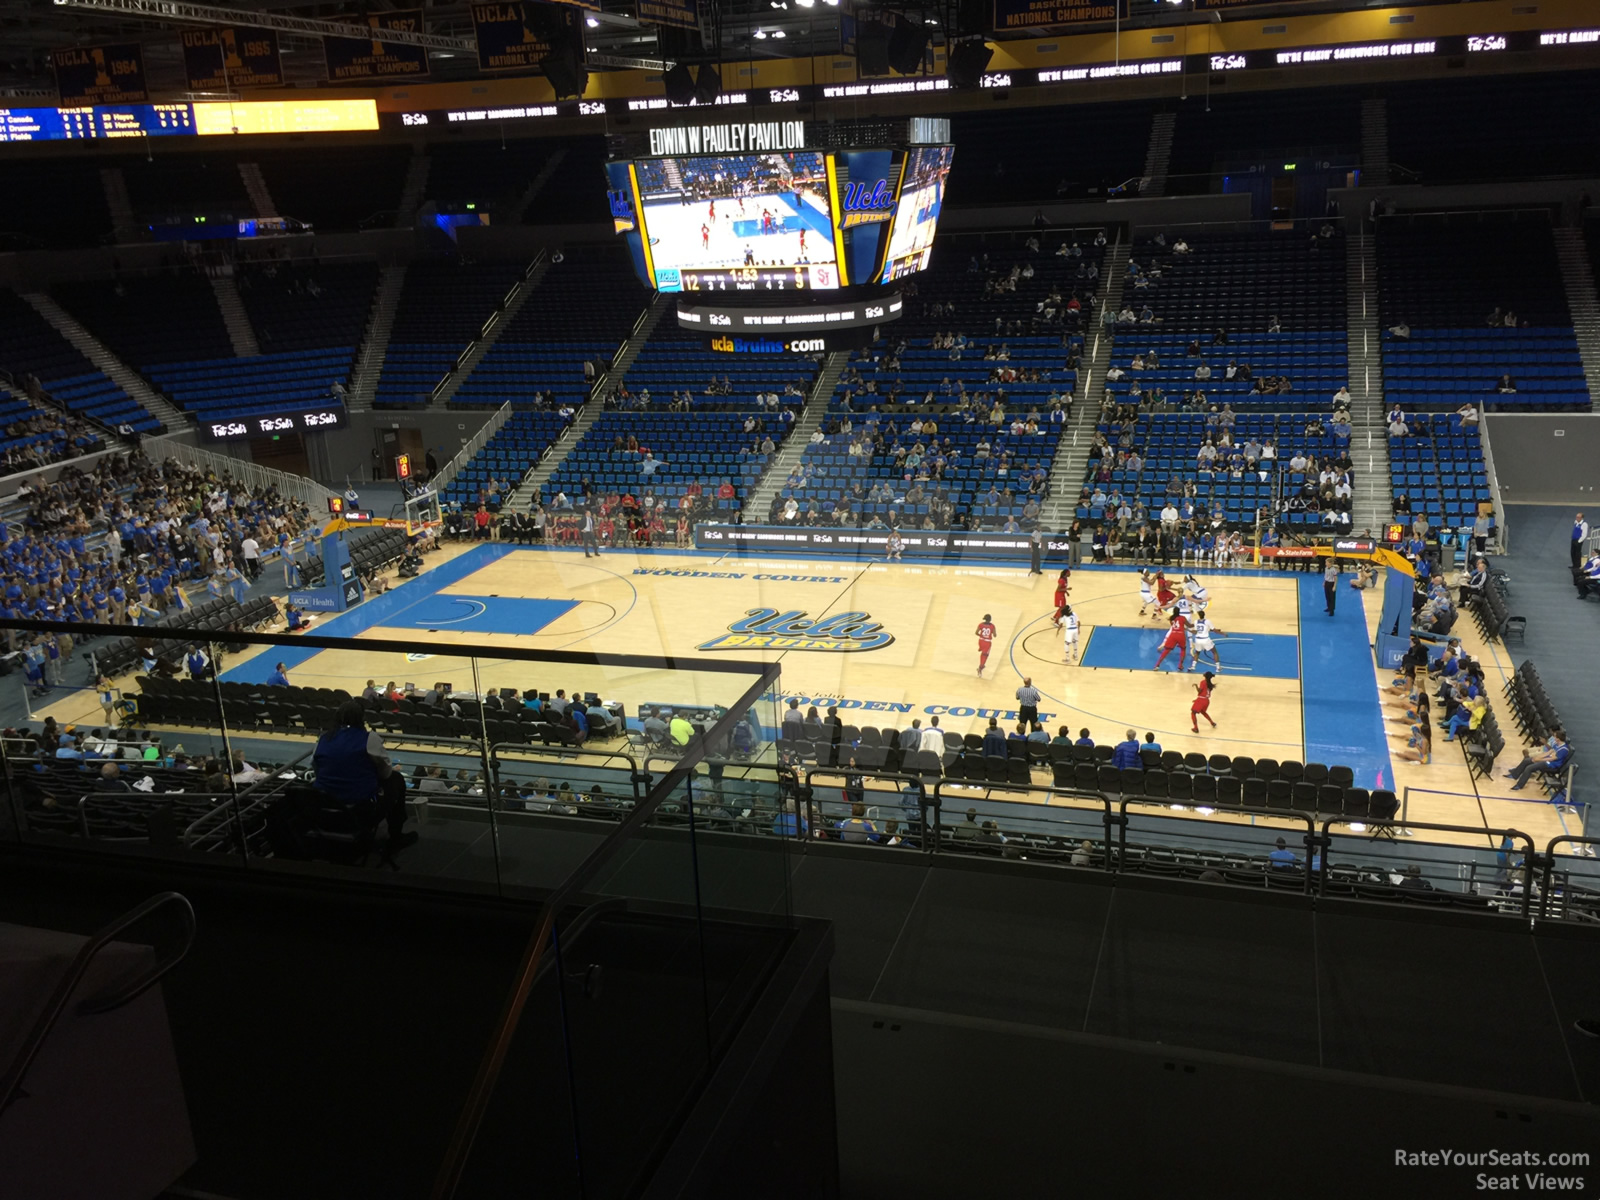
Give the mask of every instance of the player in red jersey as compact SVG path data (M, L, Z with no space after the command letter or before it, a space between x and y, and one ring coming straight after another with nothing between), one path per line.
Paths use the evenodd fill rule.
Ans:
M1052 619L1055 626L1060 629L1062 622L1063 610L1066 604L1066 598L1070 591L1069 584L1070 570L1064 567L1060 572L1055 588L1053 603L1055 612Z
M799 239L798 243L800 256L804 256L806 252L806 231L803 226L799 232Z
M708 212L708 218L709 222L714 222L716 218L715 207L715 202L714 200L710 202Z
M703 223L701 229L703 250L708 250L709 246L709 227Z
M1173 588L1162 572L1158 572L1155 579L1156 599L1156 607L1151 616L1158 616L1171 607L1175 598L1175 593Z
M978 639L980 658L977 674L982 677L996 634L996 629L989 614L985 614L975 631Z
M1187 650L1187 634L1188 620L1182 614L1174 613L1171 618L1169 631L1162 643L1160 654L1154 668L1160 670L1163 662L1169 653L1175 649L1180 653L1178 671L1185 670Z
M1214 673L1209 671L1204 673L1202 680L1194 686L1198 694L1191 707L1191 721L1194 733L1198 733L1197 716L1204 716L1214 730L1216 723L1208 714L1210 698L1215 686Z

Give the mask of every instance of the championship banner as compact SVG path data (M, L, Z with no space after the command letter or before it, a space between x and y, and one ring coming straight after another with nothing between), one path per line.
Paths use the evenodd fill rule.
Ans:
M563 14L558 5L533 2L507 2L503 3L476 3L470 6L477 44L479 70L486 71L537 70L550 52L552 36L559 36Z
M145 72L140 44L130 43L64 49L53 52L51 57L61 103L68 107L82 104L118 104L144 102L148 99Z
M649 24L689 29L696 29L700 26L696 0L637 0L637 16L640 21Z
M1001 32L1079 25L1130 19L1129 0L994 0L994 31Z
M194 91L224 91L235 88L283 87L283 78L277 32L272 30L218 28L183 31L182 38L185 69L190 89Z
M379 36L385 30L424 32L422 10L368 14L363 20L375 31L372 40L325 37L323 41L328 77L331 82L368 81L429 75L427 52L424 47L383 42Z

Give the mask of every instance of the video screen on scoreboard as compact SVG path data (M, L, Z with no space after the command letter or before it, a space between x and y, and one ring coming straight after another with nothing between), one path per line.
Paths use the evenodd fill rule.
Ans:
M824 156L819 151L725 156L640 159L633 164L640 200L640 210L654 284L658 291L837 289L840 283Z
M887 283L924 269L928 266L953 156L953 146L912 147L908 152L880 282Z

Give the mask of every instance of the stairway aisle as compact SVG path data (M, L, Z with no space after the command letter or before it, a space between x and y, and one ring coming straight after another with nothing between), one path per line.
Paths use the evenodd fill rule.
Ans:
M366 411L371 408L389 341L407 269L403 263L381 267L379 281L352 374L347 400L347 408L352 412Z
M617 381L621 381L663 317L675 308L677 296L671 293L658 293L648 308L643 312L626 342L620 347L610 369L598 377L586 402L577 414L575 420L549 448L534 471L517 491L512 504L513 510L526 512L566 455L588 431L602 413L604 393Z
M1389 462L1376 271L1375 240L1371 233L1361 232L1347 236L1347 349L1352 425L1351 456L1355 469L1353 488L1352 527L1355 531L1369 530L1377 535L1393 515L1392 485Z
M1139 194L1148 197L1164 196L1169 172L1176 117L1174 112L1158 112L1153 118Z
M1044 529L1057 533L1069 530L1076 508L1076 499L1086 475L1089 448L1099 421L1100 397L1097 387L1110 363L1114 339L1112 326L1097 324L1085 330L1087 352L1082 359L1072 415L1062 435L1050 473L1048 497L1040 512ZM1101 301L1096 317L1098 322L1120 310L1126 281L1125 274L1131 247L1120 234L1103 259Z
M23 298L100 371L119 386L172 432L190 427L187 416L147 382L143 377L114 354L45 292L22 293Z
M548 251L541 250L525 271L524 277L514 285L479 337L463 353L456 365L434 389L429 407L444 407L467 380L549 269L550 259Z
M430 157L420 148L415 149L409 163L401 194L397 203L394 227L398 229L409 229L414 224L417 212L423 202L431 165Z
M760 484L745 501L743 510L749 523L762 524L772 502L790 473L799 465L812 434L822 427L833 393L850 360L850 351L836 351L828 355L809 395L806 403L790 434L770 464Z
M113 233L117 242L122 243L134 240L138 233L137 222L133 213L124 175L119 166L100 169L103 191L111 217Z
M221 312L234 354L238 357L255 357L262 353L254 330L235 282L231 276L212 275L208 280Z
M256 217L275 218L280 216L259 165L254 162L240 162L238 166L239 174L254 208Z
M1362 184L1371 187L1388 187L1390 182L1390 162L1386 100L1382 98L1371 98L1362 100Z
M1591 401L1600 397L1600 304L1597 300L1596 285L1586 243L1581 229L1557 228L1553 233L1558 259L1566 287L1567 299Z

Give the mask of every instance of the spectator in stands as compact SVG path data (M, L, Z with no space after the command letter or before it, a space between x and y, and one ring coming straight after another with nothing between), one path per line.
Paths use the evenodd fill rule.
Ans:
M1502 394L1512 394L1516 393L1517 389L1514 378L1508 373L1501 375L1497 381L1495 387L1496 392Z
M673 745L681 750L687 748L695 734L694 726L679 712L674 712L669 725L669 737Z
M1299 865L1300 860L1296 854L1287 848L1286 840L1282 837L1277 837L1274 850L1268 852L1269 865L1273 868L1292 868Z
M665 745L670 735L668 724L661 719L658 708L652 707L642 725L642 730L647 741L654 745ZM791 708L785 715L783 727L785 737L799 737L803 727L803 716L790 721L790 713L799 714L798 700L791 700Z
M365 729L363 708L359 701L349 700L339 706L336 727L320 736L313 754L316 786L361 819L375 826L381 821L388 823L388 846L393 849L416 843L418 834L402 831L407 818L404 778L394 771L378 734Z
M1389 328L1389 332L1395 337L1401 339L1409 339L1411 335L1411 328L1404 320L1400 320L1394 325Z
M1118 744L1114 749L1111 765L1120 769L1137 769L1143 765L1140 755L1140 743L1136 731L1128 728L1124 741Z

